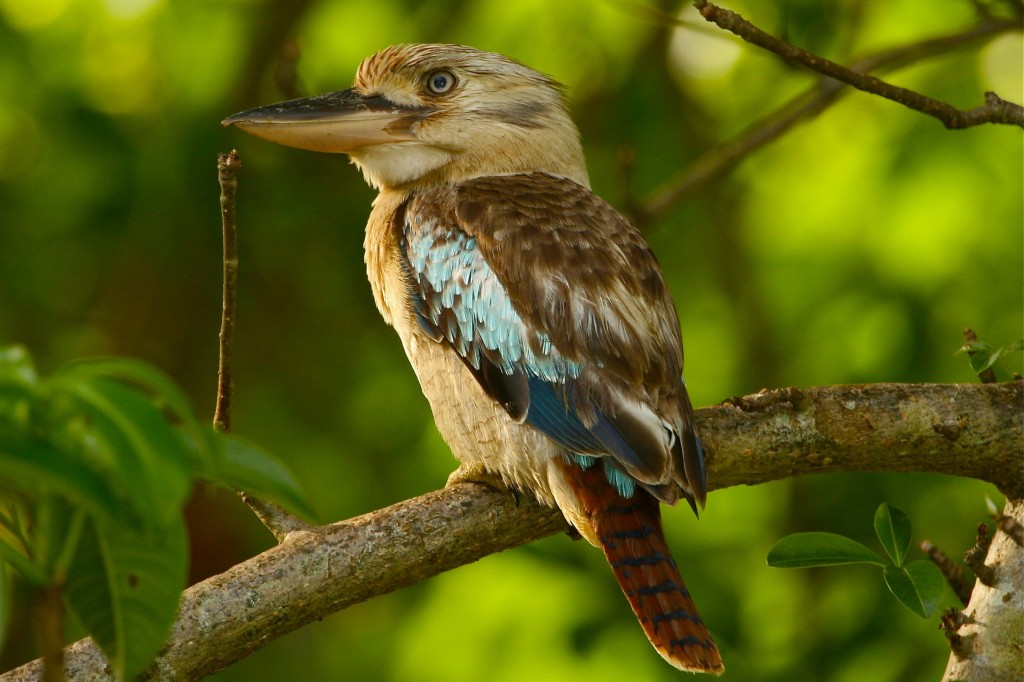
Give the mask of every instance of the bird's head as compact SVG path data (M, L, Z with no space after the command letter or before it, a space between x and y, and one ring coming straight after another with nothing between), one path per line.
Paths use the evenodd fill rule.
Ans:
M567 113L563 87L550 78L504 56L464 46L429 44L391 46L367 58L359 67L352 89L265 106L233 115L222 122L273 142L309 150L348 154L372 186L381 189L453 183L484 175L542 171L589 185L577 129Z

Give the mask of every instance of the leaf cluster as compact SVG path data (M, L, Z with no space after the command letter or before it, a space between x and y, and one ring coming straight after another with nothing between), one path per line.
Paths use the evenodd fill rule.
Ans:
M106 359L72 363L48 377L40 377L24 347L0 348L0 560L14 568L34 589L61 589L66 607L101 646L117 678L132 677L146 667L162 644L173 621L187 575L188 545L182 509L197 478L271 498L299 513L312 516L292 475L273 457L248 442L199 422L180 388L152 366L132 359Z
M866 563L882 567L885 584L893 595L906 607L922 618L931 616L938 604L945 582L940 570L928 560L905 561L911 540L913 526L908 516L898 508L882 503L874 514L874 526L877 537L893 564L888 564L879 554L859 542L842 535L825 532L806 532L789 535L778 541L769 552L767 559L769 566L780 568L822 567L847 564Z

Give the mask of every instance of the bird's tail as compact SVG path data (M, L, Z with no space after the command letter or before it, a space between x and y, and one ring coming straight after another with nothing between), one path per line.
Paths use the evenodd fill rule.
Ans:
M623 498L607 480L602 466L580 467L573 463L563 462L563 473L579 499L619 584L652 645L667 662L681 670L721 674L724 670L720 654L709 632L701 619L677 568L663 534L659 501L638 486L631 498Z

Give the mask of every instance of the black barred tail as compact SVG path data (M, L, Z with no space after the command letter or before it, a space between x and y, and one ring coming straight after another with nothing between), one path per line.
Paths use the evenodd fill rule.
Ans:
M652 645L667 662L681 670L721 674L724 669L719 651L701 618L680 575L663 535L659 502L648 493L638 487L630 499L623 498L607 480L601 465L584 469L567 462L563 467L567 478L581 501L618 582Z

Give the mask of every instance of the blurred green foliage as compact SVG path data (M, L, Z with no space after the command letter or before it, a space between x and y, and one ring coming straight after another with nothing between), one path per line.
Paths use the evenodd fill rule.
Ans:
M459 42L506 53L567 83L597 192L619 206L642 199L691 160L810 86L812 77L706 26L690 12L685 29L667 26L653 9L675 15L686 3L366 0L275 1L131 0L0 0L0 343L25 343L45 372L75 357L133 355L157 365L183 385L201 414L213 410L220 297L220 238L215 155L237 145L244 161L239 190L240 280L233 429L287 460L326 519L349 517L441 486L455 463L437 434L396 337L378 320L362 269L362 229L373 194L342 159L270 146L217 125L226 114L286 97L347 87L359 59L392 42ZM892 103L855 92L763 150L650 227L649 234L677 300L686 341L687 381L697 406L766 387L854 382L976 380L966 359L954 356L967 325L996 348L1020 339L1023 318L1021 130L987 125L958 132ZM825 475L714 493L700 523L678 509L665 513L670 543L735 680L933 680L948 656L941 633L895 604L869 570L781 572L765 566L767 549L785 533L824 528L869 542L865 520L883 500L907 510L920 534L954 555L970 546L991 487L945 476ZM344 612L281 640L216 677L225 680L331 679L390 680L558 679L585 674L589 680L676 679L646 643L599 552L559 536L498 556ZM970 26L976 9L968 0L785 0L778 3L727 3L759 25L838 61ZM1013 33L893 72L887 79L965 108L979 104L986 89L1021 102L1021 37ZM234 496L199 490L190 504L193 579L202 579L272 544ZM24 629L25 599L13 603L4 670L36 655ZM623 149L636 159L624 181Z
M0 347L0 561L14 568L22 581L42 595L31 617L51 649L62 647L63 613L69 611L103 650L115 679L130 679L146 667L161 648L176 615L181 591L187 586L188 548L182 509L197 478L282 503L308 517L314 516L292 475L280 463L237 437L198 421L180 390L164 374L137 360L96 360L70 364L48 377L40 377L24 347ZM0 601L7 602L8 583L0 583Z

